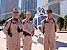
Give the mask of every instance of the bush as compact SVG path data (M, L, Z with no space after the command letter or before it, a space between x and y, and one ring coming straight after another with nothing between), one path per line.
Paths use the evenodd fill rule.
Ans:
M65 21L64 19L65 24L64 22L65 26L64 24L65 31L67 27L67 15L64 17Z
M25 14L22 12L19 16L19 18L25 19Z
M10 15L7 19L7 20L13 17L11 16Z
M57 24L59 25L59 29L61 32L62 27L63 29L64 23L64 19L62 17L58 17L57 20Z
M4 24L6 20L4 18L0 23L1 24L3 25Z

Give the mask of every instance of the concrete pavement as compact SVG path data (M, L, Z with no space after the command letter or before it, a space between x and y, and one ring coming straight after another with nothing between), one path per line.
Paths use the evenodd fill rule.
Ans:
M32 38L32 50L44 50L43 45L43 38L44 38L42 33L38 30L35 30L35 34ZM57 38L56 41L56 49L59 50L63 49L64 47L64 50L67 50L67 33L56 33ZM6 50L6 39L4 38L6 38L5 34L1 31L0 32L0 50ZM19 49L24 50L22 48Z
M57 33L58 39L57 37L56 44L56 49L61 50L67 50L67 33Z

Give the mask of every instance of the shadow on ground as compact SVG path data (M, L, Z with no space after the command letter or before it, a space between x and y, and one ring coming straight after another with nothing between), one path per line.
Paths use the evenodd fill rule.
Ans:
M56 41L56 49L58 49L60 47L67 47L67 43L62 42L58 41ZM39 37L38 42L39 43L43 45L43 38L41 37ZM56 39L60 38L58 37L57 35ZM38 43L36 42L32 42L36 44Z
M39 37L38 42L43 45L43 38L41 37Z
M60 47L67 47L67 43L56 41L56 49L58 49Z

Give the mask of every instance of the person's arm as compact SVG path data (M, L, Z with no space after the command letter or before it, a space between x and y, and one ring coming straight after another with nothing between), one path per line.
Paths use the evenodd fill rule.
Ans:
M45 29L44 22L42 22L41 30L44 35L45 30L44 32Z
M33 31L31 33L32 37L34 34L35 28L33 24L32 27L33 25Z
M55 33L57 30L57 21L55 19Z
M7 36L8 34L8 30L10 23L11 22L6 22L4 28L3 27L3 31Z

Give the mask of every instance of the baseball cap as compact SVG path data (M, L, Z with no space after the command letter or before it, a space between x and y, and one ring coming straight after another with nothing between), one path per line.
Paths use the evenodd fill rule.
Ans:
M52 10L47 10L47 13L52 13Z
M31 14L28 10L26 13L27 14Z

